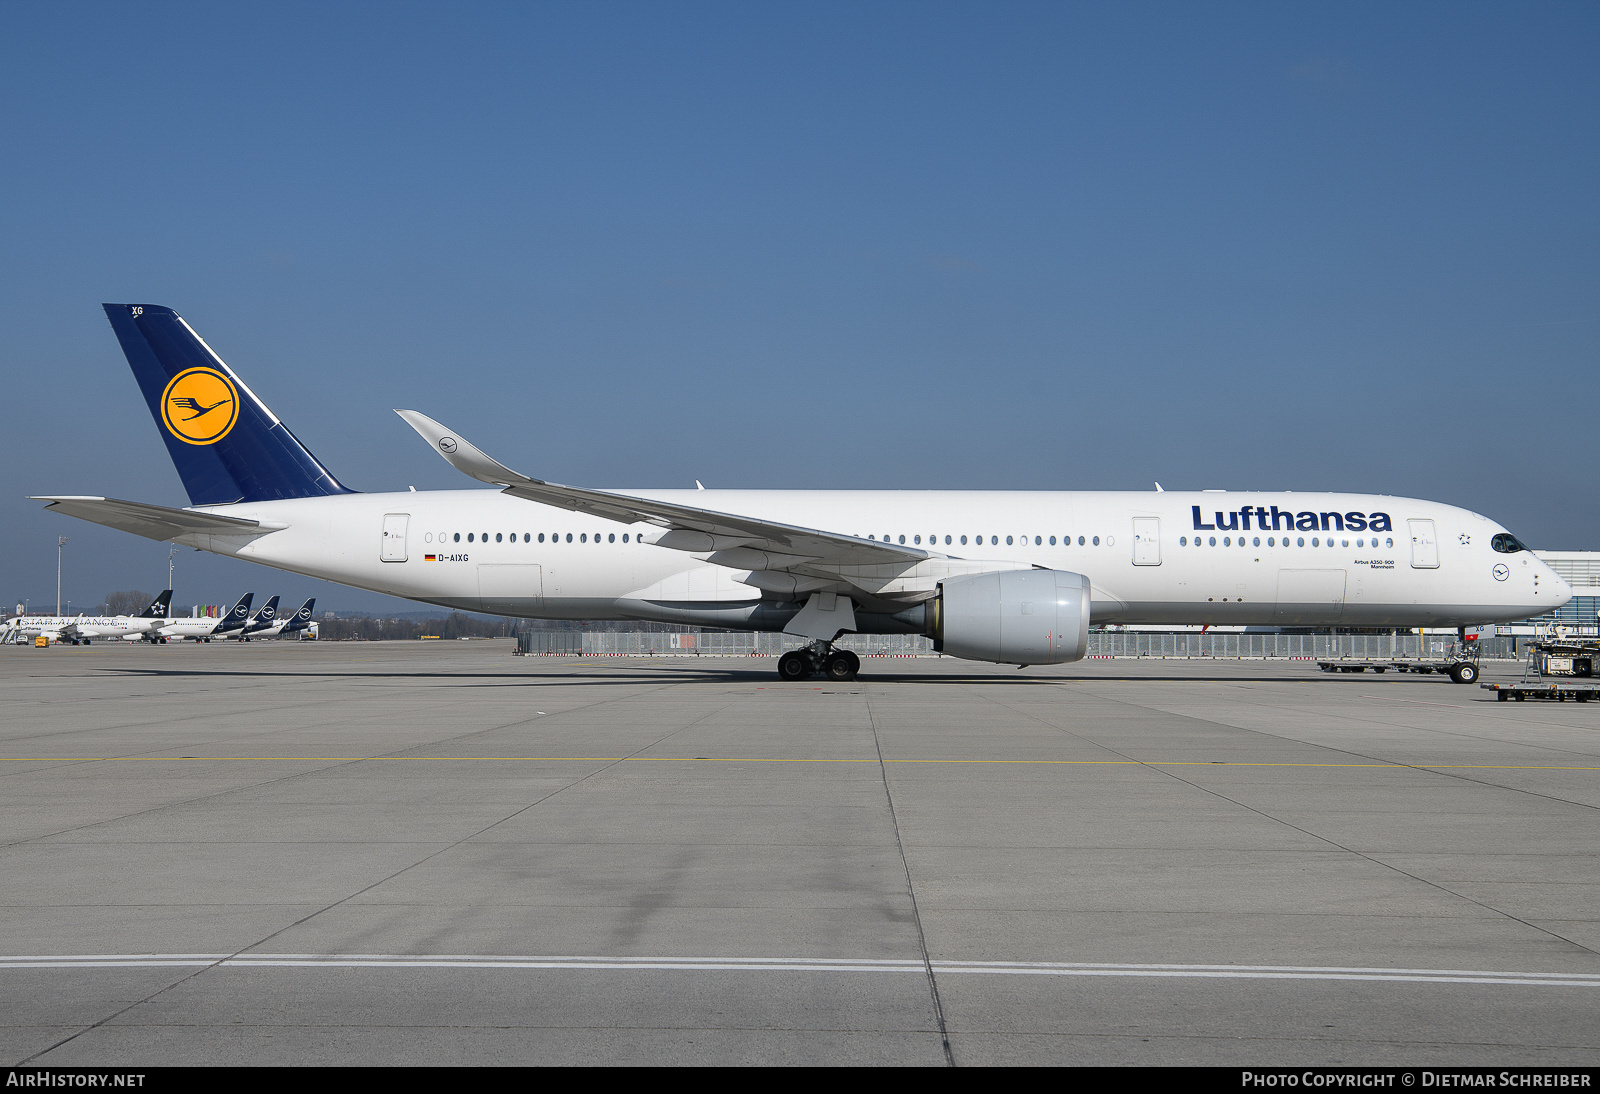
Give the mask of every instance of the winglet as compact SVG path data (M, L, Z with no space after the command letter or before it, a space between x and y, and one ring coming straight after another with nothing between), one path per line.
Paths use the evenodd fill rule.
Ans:
M468 476L483 482L501 486L539 482L506 467L435 420L419 412L396 409L396 413L424 438L452 466Z

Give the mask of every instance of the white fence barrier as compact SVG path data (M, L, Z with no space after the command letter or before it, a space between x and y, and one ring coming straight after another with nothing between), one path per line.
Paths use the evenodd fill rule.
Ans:
M1107 632L1089 635L1088 658L1347 660L1443 659L1455 652L1456 640L1452 636ZM660 633L565 631L523 631L518 634L518 653L529 655L560 656L677 656L772 657L805 645L799 637L769 632L694 632ZM846 635L836 645L865 657L936 656L930 639L916 635ZM1530 638L1485 638L1479 645L1483 659L1521 659Z

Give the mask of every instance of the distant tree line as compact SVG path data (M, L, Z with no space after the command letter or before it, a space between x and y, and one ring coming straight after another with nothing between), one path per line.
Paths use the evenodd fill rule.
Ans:
M512 637L516 621L501 617L476 616L454 611L447 617L440 619L386 619L365 617L351 618L324 618L317 620L319 639L325 641L370 641L416 639L426 636L443 639Z
M131 615L143 611L155 600L155 594L138 590L126 590L109 593L95 611L96 615Z

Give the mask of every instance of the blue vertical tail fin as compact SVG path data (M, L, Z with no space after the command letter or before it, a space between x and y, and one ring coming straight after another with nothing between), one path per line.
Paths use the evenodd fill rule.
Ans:
M307 629L311 622L314 611L315 598L310 598L295 612L284 628L284 633L292 633Z
M277 417L174 311L160 305L103 304L193 506L332 495L352 492L335 479Z
M251 606L253 599L253 592L245 594L229 613L214 627L212 634L220 635L242 628L249 620Z

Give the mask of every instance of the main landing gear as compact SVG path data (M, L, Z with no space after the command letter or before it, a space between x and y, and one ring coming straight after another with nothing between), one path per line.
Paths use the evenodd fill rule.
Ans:
M821 675L832 681L843 682L855 679L860 669L860 661L856 654L847 650L833 650L831 643L818 640L803 649L791 651L781 657L778 664L778 674L782 680L793 681L803 680L813 675Z

